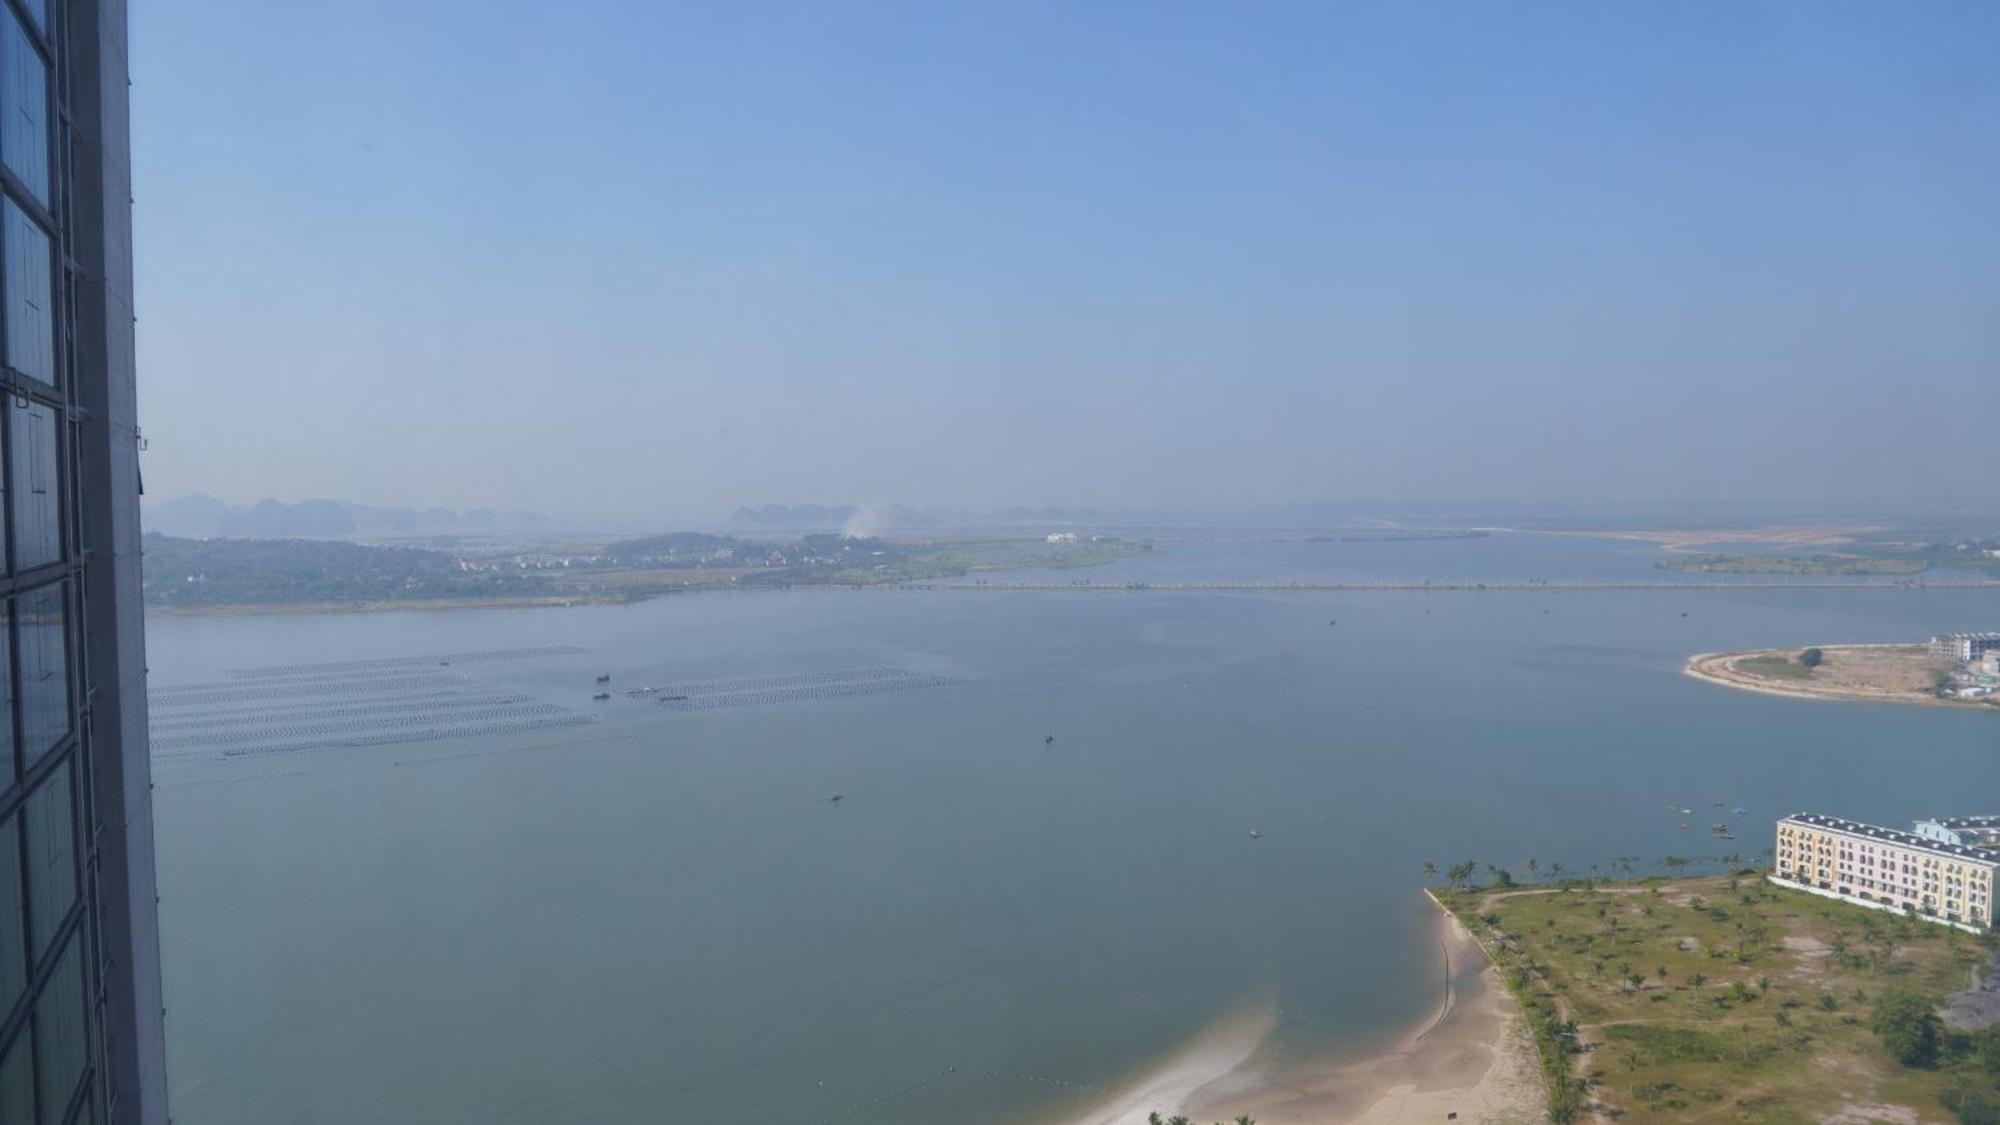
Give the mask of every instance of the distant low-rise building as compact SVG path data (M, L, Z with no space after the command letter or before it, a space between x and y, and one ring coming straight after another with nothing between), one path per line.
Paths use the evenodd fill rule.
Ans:
M1929 643L1929 651L1932 656L1960 663L1968 663L1977 661L1990 652L2000 651L2000 632L1957 632L1933 636Z
M1046 537L1046 543L1053 544L1075 543L1078 537L1075 533L1069 532L1049 533Z
M1995 874L2000 871L2000 815L1940 818L1915 822L1911 832L1817 814L1798 813L1777 820L1772 882L1833 898L1980 931L1992 927Z

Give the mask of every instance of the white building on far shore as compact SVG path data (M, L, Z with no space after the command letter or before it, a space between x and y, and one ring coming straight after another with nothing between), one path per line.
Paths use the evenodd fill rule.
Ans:
M1956 632L1932 636L1929 643L1929 652L1934 657L1951 660L1957 663L1968 663L1980 660L1989 651L2000 651L2000 632Z

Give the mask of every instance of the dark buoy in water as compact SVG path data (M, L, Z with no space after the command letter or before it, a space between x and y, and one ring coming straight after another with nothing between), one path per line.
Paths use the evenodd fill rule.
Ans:
M1686 611L1681 611L1679 617L1685 618L1689 616L1689 613Z
M1337 627L1337 620L1333 619L1329 619L1329 627Z
M1045 736L1045 745L1053 744L1055 739L1052 733Z

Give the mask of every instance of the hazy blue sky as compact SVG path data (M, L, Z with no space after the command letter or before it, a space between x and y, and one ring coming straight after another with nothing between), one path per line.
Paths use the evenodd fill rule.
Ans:
M1361 496L1556 499L1977 497L1992 492L2000 377L2000 4L1056 5L837 5L179 0L133 5L134 134L145 470L154 499L189 493L677 515L760 501L1248 505Z

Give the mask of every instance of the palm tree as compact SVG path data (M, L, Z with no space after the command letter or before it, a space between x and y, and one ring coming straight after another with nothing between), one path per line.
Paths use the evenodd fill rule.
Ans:
M1432 861L1426 860L1422 865L1422 869L1427 878L1435 878L1438 871L1437 865Z

